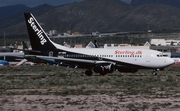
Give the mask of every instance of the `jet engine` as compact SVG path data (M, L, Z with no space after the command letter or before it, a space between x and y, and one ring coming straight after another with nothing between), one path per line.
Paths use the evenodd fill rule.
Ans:
M115 69L115 65L110 63L102 63L100 64L96 64L94 67L94 72L99 73L102 75L106 75L108 73L113 73L113 72Z

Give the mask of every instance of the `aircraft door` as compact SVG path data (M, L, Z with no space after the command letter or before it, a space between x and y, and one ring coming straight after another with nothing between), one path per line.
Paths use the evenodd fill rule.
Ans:
M166 63L166 59L164 59L164 63Z
M149 53L147 53L146 58L146 62L150 62L150 58L151 54Z

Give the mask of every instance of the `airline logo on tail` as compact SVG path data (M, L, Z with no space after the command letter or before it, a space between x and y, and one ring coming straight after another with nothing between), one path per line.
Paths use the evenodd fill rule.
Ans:
M35 21L31 16L28 21L28 22L31 26L32 28L38 36L40 40L41 45L43 45L48 41L44 38L43 33L43 32L40 28L39 30L35 23Z

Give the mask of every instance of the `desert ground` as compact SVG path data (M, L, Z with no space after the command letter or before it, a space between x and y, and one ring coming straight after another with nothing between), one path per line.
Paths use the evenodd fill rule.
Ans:
M158 75L156 76L152 75L152 70L140 70L135 73L121 73L116 70L113 74L109 74L105 76L100 76L99 74L95 74L90 77L84 75L84 70L80 69L67 68L58 66L22 66L18 67L0 67L0 110L3 111L45 111L176 111L180 110L180 66L173 66L169 67L162 71L158 71Z

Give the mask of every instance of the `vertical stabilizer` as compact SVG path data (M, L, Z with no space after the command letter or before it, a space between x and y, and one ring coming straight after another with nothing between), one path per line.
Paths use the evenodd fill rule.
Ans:
M24 55L28 55L29 54L28 50L29 52L27 45L23 40L22 42Z
M50 51L54 51L56 48L53 44L52 42L47 35L40 25L35 18L31 13L24 13L26 23L29 36L32 49L33 50L40 51L45 54L49 52Z

